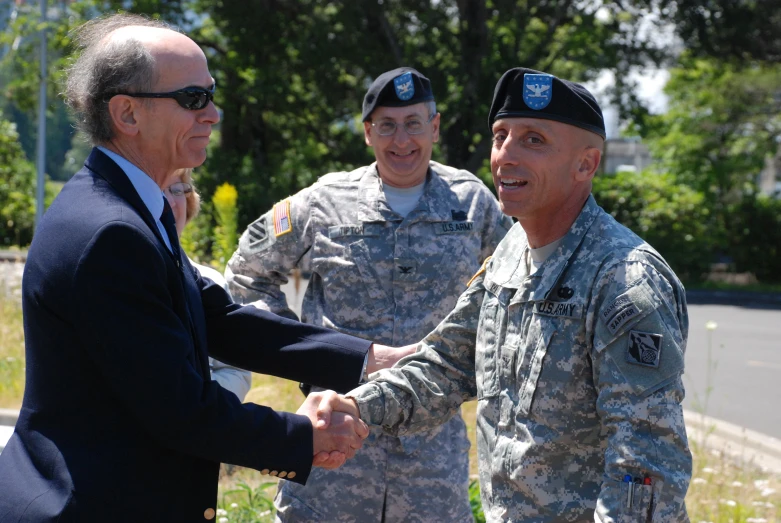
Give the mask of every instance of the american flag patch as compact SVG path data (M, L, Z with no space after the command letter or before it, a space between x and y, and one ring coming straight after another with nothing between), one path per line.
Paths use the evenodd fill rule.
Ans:
M285 200L285 201L275 204L273 210L274 229L275 237L277 237L292 231L292 223L290 217L290 200Z

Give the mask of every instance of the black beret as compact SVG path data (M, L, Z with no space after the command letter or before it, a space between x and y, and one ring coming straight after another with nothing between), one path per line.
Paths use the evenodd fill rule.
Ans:
M402 67L384 73L375 79L364 97L362 115L362 121L367 121L375 108L379 106L394 107L407 106L433 100L434 98L429 79L413 68L407 67Z
M497 84L489 113L488 124L490 129L497 119L513 117L548 119L579 127L599 135L605 139L606 133L602 112L594 96L582 85L555 77L546 73L524 68L516 68L506 71Z

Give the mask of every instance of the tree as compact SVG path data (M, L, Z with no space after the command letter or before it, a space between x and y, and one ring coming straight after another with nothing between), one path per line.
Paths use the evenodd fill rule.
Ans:
M691 54L698 57L709 57L736 62L759 61L770 63L781 63L781 34L778 29L781 25L781 4L776 0L651 0L635 2L647 8L653 6L665 22L673 23L678 34Z
M35 212L34 191L34 169L32 164L27 161L18 140L18 136L14 124L3 118L3 114L0 111L0 181L0 246L19 245L26 245L31 241L33 229Z
M650 118L647 135L653 155L659 159L663 169L675 174L678 180L703 192L711 202L724 204L739 199L744 187L755 183L756 177L763 167L766 156L775 154L778 147L777 139L781 136L781 66L750 65L742 67L714 60L699 59L684 56L679 67L671 69L671 77L665 89L670 101L668 113Z

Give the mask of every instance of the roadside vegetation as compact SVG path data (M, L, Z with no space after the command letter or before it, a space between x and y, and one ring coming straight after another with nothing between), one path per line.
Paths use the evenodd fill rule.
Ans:
M24 386L24 341L21 304L16 291L18 287L0 277L0 408L11 408L18 409L21 404Z

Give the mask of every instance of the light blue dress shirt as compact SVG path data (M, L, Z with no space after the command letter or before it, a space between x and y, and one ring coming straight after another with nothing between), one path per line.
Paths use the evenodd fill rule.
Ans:
M98 149L114 161L125 173L143 202L154 218L158 229L168 250L173 253L168 235L163 225L160 220L164 207L163 199L165 197L160 187L149 176L136 166L121 156L99 145Z

